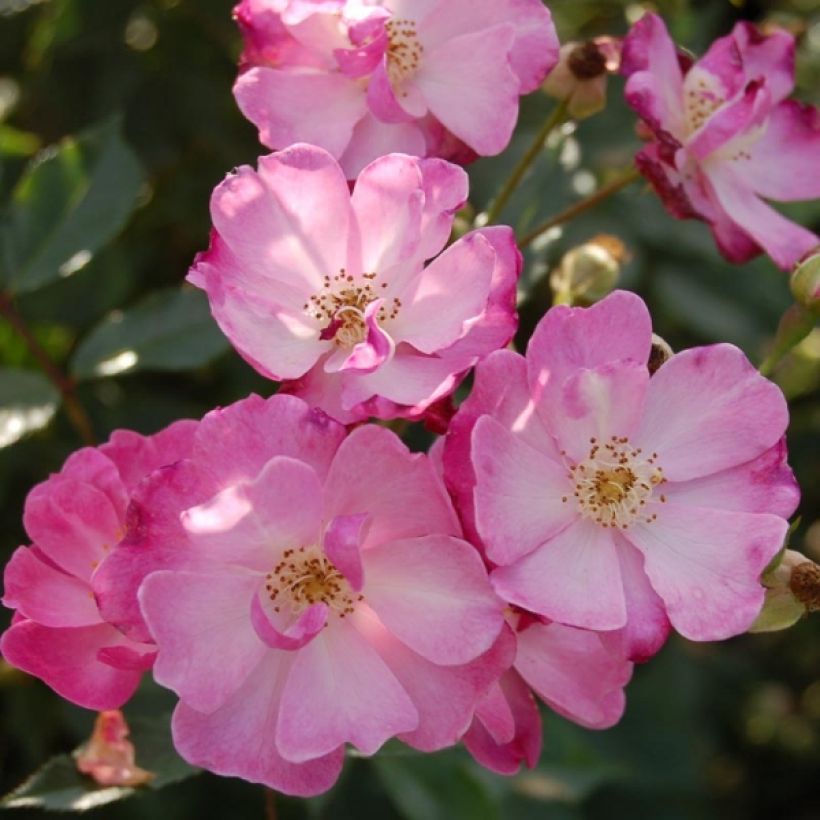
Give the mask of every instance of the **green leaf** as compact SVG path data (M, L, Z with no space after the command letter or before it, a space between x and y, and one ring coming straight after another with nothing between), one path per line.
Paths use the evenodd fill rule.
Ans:
M60 395L54 386L40 373L20 369L2 368L0 372L0 448L13 444L24 436L48 425L55 413L60 402Z
M486 787L472 772L466 760L459 753L450 751L431 755L399 757L376 757L373 761L392 803L407 820L496 820L499 816L499 809Z
M139 766L154 773L154 780L139 788L99 786L91 778L79 773L72 754L65 754L54 757L22 784L0 801L1 808L37 808L52 811L64 811L83 812L133 795L143 790L156 790L194 775L200 772L182 760L174 750L171 739L169 714L154 718L133 718L130 737L136 749L136 761Z
M115 119L77 138L69 138L37 155L15 187L0 232L0 280L13 293L32 291L60 278L69 276L87 264L98 250L117 234L133 211L142 179L142 172L136 157L120 136L119 121Z
M135 307L124 312L114 312L92 331L78 347L71 364L72 373L79 379L99 378L142 369L173 371L193 369L204 365L228 349L229 344L211 317L206 296L200 290L174 290L156 291Z

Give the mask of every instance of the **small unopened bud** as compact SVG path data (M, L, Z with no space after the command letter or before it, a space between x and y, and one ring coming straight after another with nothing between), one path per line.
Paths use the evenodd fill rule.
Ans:
M675 354L671 347L663 338L653 332L651 342L651 348L647 366L651 376L667 361Z
M118 709L100 712L96 720L91 738L76 752L76 764L79 771L90 776L99 784L105 786L135 786L144 784L154 778L154 774L135 765L135 747L128 739L129 729L122 713Z
M569 116L579 119L591 116L604 108L606 100L606 90L607 74L617 72L620 62L620 42L612 38L603 37L581 43L571 42L564 45L561 49L558 63L549 74L542 86L544 93L566 103Z
M791 277L790 285L793 296L798 303L807 308L817 315L820 315L820 252L809 257L799 264Z
M791 626L808 612L817 611L820 607L820 567L802 554L793 550L786 549L777 564L765 572L762 581L766 589L766 599L762 610L749 632L765 632L782 630Z
M592 303L601 299L614 289L618 280L622 263L628 256L624 244L616 237L608 235L600 235L572 249L564 255L559 265L551 275L550 283L556 295L556 302L565 304Z

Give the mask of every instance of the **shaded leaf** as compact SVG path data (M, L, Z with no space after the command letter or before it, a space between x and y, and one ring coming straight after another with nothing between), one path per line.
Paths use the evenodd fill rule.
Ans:
M115 119L77 138L70 138L38 155L15 187L2 225L0 265L0 279L13 294L30 291L80 270L105 243L118 233L133 210L142 180L142 172L136 157L120 136L119 121Z
M13 444L27 434L47 426L53 417L60 402L60 395L54 386L40 373L21 369L1 368L0 373L0 448Z
M148 369L171 371L193 369L204 365L228 349L229 344L211 317L206 296L198 290L159 290L130 310L112 313L88 335L78 348L71 363L72 372L80 379L98 378L131 371Z
M73 755L65 754L54 757L20 786L0 801L1 808L37 808L50 811L83 812L133 795L144 790L156 790L189 777L199 772L177 756L172 744L170 729L170 715L154 718L135 718L130 722L131 730L130 738L136 747L138 764L157 775L147 785L139 788L119 787L100 787L90 778L79 773Z
M459 753L450 751L431 755L400 757L376 757L373 762L393 804L407 820L493 820L500 816L498 806L485 786L472 772L466 760Z

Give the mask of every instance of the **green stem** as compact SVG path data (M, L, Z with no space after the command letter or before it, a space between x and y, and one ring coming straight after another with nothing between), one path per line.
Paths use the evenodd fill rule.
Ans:
M85 445L92 446L97 442L89 417L76 395L74 382L59 369L36 338L23 317L15 308L8 294L0 292L0 316L4 317L23 340L32 355L40 365L44 373L60 392L65 410L70 422Z
M640 178L640 173L635 167L630 170L590 195L543 222L520 239L518 243L521 248L525 247L552 228L569 221L588 210Z
M565 101L561 101L552 111L544 123L530 146L515 167L511 175L487 211L486 224L491 224L495 222L512 195L519 185L526 172L542 151L546 140L550 133L566 119L567 106Z

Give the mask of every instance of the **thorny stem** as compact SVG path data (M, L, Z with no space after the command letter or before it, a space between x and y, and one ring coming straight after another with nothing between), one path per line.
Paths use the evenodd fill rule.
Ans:
M612 195L636 181L641 177L640 172L635 168L633 168L587 197L574 204L543 222L534 229L518 240L519 247L525 247L550 229L571 220L582 213L592 208Z
M33 357L37 360L45 374L60 392L66 413L72 425L84 444L92 446L97 442L89 417L76 395L74 382L59 369L36 338L23 317L14 307L10 295L0 291L0 316L4 317L23 340Z
M561 101L552 111L538 132L532 143L515 167L511 175L489 208L486 215L486 224L493 224L498 217L523 178L526 172L542 151L546 140L550 133L566 119L567 106L565 101Z

